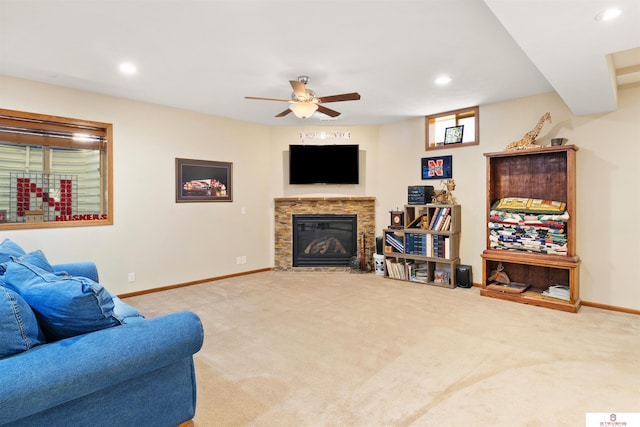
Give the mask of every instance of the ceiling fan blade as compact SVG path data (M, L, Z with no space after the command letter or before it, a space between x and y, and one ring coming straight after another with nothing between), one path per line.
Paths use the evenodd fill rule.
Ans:
M259 100L278 101L285 102L289 102L292 100L288 99L272 98L259 97L245 96L245 99Z
M322 103L335 102L345 101L360 100L362 96L356 92L352 93L349 93L330 96L317 97L318 101Z
M330 109L321 105L318 105L318 107L317 111L331 117L336 117L340 115L341 113L337 111Z
M290 80L290 83L296 96L301 97L306 97L306 91L305 84L299 81Z
M278 118L283 117L289 114L290 112L291 114L291 110L289 109L283 111L274 117Z

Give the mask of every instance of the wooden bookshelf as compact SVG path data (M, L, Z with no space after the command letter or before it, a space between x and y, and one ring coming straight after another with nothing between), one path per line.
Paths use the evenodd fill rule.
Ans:
M515 250L490 248L490 231L488 227L486 233L486 249L482 252L483 287L480 295L576 313L580 308L579 286L579 272L580 260L576 253L576 152L578 148L571 145L517 151L490 153L485 154L487 165L486 190L486 217L488 223L492 204L499 199L509 197L517 197L542 199L566 202L566 210L570 216L564 227L567 239L565 255L547 254ZM488 289L490 274L501 264L511 281L525 284L529 286L525 292L517 294ZM542 292L555 283L569 287L569 300L546 297Z
M425 204L427 205L405 205L404 210L405 227L401 229L383 229L384 249L385 278L403 280L430 285L451 288L456 286L455 270L459 263L460 225L460 205Z

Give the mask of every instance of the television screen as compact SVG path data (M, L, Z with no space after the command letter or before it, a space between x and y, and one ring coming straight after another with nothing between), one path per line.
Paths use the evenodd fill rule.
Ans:
M319 183L330 184L359 184L359 145L289 145L289 184L315 184Z

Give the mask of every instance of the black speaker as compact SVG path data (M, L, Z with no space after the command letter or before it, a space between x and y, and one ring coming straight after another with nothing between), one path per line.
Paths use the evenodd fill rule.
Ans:
M431 203L434 190L434 186L408 186L408 204L413 205L419 205Z
M472 267L469 265L457 265L456 268L456 286L463 288L469 288L473 286L472 277Z

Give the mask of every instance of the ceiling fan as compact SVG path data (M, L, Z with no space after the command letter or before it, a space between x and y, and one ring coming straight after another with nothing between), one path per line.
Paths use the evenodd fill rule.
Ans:
M309 76L299 76L297 80L289 80L293 90L291 95L291 99L267 98L246 96L245 99L263 100L289 102L290 104L289 108L278 114L274 117L283 117L292 112L299 118L308 118L316 111L331 117L337 117L342 113L326 107L320 104L326 103L356 100L360 100L360 96L357 92L328 96L317 97L314 91L305 87L309 80Z

